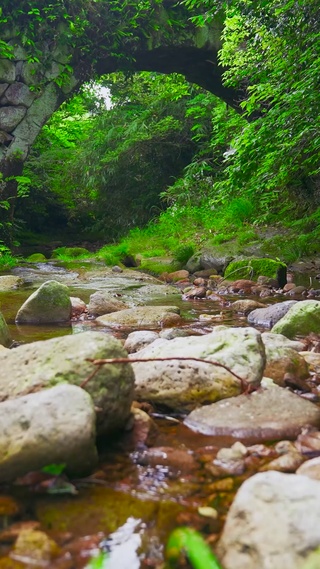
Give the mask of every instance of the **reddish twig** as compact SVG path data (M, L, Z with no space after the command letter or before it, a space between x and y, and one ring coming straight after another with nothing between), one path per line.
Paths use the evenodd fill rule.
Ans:
M153 358L118 358L100 359L96 359L86 358L86 360L94 364L97 368L81 383L80 387L84 388L87 384L96 374L101 366L107 364L115 364L149 362L160 361L158 362L173 361L194 361L214 365L223 368L239 380L241 384L241 388L242 392L247 393L251 392L252 386L248 382L233 371L227 366L218 362L194 357L180 357L175 357Z

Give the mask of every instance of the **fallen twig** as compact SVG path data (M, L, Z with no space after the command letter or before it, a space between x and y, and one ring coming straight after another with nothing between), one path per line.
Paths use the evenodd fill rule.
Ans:
M97 367L80 385L83 389L88 383L96 374L101 366L107 364L116 364L156 362L175 361L194 361L214 365L223 368L231 374L240 381L241 385L241 389L243 393L249 393L253 390L253 386L248 383L248 382L233 371L227 366L218 362L194 357L180 357L175 357L153 358L118 358L100 359L96 359L86 358L86 360L92 363Z

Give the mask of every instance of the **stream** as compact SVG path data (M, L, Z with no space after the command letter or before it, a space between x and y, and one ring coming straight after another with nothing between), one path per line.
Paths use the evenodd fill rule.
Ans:
M206 436L189 430L182 422L183 416L166 414L150 410L156 426L150 447L137 442L130 430L107 444L102 440L98 441L100 461L98 469L88 478L68 481L62 476L49 476L42 473L31 473L13 484L0 486L0 568L49 567L55 569L80 569L88 564L90 558L100 551L110 552L110 569L162 568L163 564L163 548L170 532L179 525L189 525L203 533L213 548L224 523L227 512L236 491L245 479L258 471L265 459L251 455L244 474L214 478L208 466L220 448L229 447L236 441L225 437ZM15 318L18 309L35 288L45 281L53 279L68 285L71 296L79 297L87 303L91 294L102 289L116 291L130 306L139 303L179 306L183 320L182 326L191 335L207 334L214 325L247 326L247 318L235 313L228 304L222 305L211 300L182 300L181 293L142 299L138 272L133 280L122 274L104 276L105 267L86 263L67 269L57 263L41 264L17 267L11 273L24 279L25 285L17 290L0 293L1 311L7 321L14 344L27 343L90 330L99 330L123 340L131 330L113 330L96 325L92 319L73 322L69 325L16 325ZM56 549L49 557L44 554L36 560L11 549L19 524L28 527L40 528L55 545ZM258 301L267 304L288 299L281 294ZM310 276L299 276L298 282L309 284ZM240 295L228 295L227 301L238 300ZM32 550L32 544L26 543L24 551ZM204 315L213 317L209 324ZM249 445L255 442L246 440L244 444ZM312 286L319 288L318 280ZM150 276L150 283L157 282Z

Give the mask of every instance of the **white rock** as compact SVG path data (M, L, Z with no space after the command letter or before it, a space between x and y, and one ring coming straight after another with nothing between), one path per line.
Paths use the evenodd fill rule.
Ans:
M271 472L255 474L241 486L229 511L218 547L218 554L224 569L301 569L303 560L308 552L320 545L320 482L299 475Z
M149 346L136 353L134 357L149 358L163 358L168 357L177 358L170 361L159 361L133 364L136 381L135 393L138 400L145 400L164 405L175 410L190 410L205 402L212 402L239 394L241 390L241 382L229 371L223 367L201 362L178 358L196 358L209 360L226 366L247 382L253 385L259 385L265 364L265 353L260 333L251 328L230 328L223 326L217 326L211 333L204 336L191 336L169 340L159 339Z

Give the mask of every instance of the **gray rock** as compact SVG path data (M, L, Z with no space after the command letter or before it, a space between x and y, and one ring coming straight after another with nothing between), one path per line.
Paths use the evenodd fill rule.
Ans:
M213 436L229 436L242 439L250 438L260 442L265 441L295 438L300 432L302 427L309 425L320 426L320 409L314 404L276 385L263 381L261 388L249 395L245 394L196 409L185 419L185 424L194 431Z
M180 319L178 315L179 311L179 308L174 306L142 306L130 309L122 310L118 312L101 316L96 321L97 323L111 327L157 328L159 328L167 322L171 322L176 324Z
M23 82L27 85L34 85L40 82L43 76L44 70L41 64L36 62L32 62L24 61L21 71L21 78Z
M207 269L212 268L216 269L217 273L222 274L227 266L232 261L233 257L231 256L221 256L219 257L213 252L209 250L204 250L201 254L200 261L201 269Z
M35 324L61 322L69 322L71 315L71 304L68 287L56 281L52 280L44 283L28 298L18 311L16 318L16 323L31 323Z
M39 133L43 125L57 108L59 104L60 91L58 86L53 81L43 87L40 96L37 97L29 108L25 117L18 125L13 132L15 140L7 154L8 159L18 148L22 157L26 157L32 144ZM36 79L33 75L30 85L36 83ZM26 61L23 65L29 65Z
M5 276L0 276L0 291L5 291L14 290L23 285L23 280L19 277L11 275L3 275Z
M228 513L227 518L218 547L217 551L224 569L278 569L282 568L301 569L304 560L309 551L320 545L320 528L319 524L320 510L320 482L302 476L272 472L258 473L242 484Z
M296 352L304 348L302 342L295 342L288 339L284 336L280 334L265 333L261 335L266 351L266 366L264 371L264 375L272 379L277 384L283 386L285 385L284 378L285 374L289 374L298 379L306 379L309 375L309 368L307 363L303 356Z
M98 316L115 312L126 309L127 305L122 301L114 294L107 291L98 291L90 296L88 307L88 313L93 315Z
M305 336L312 332L318 334L320 331L320 301L312 300L306 300L297 303L291 307L284 317L273 326L272 331L274 333L278 333L282 334L288 338L293 338L298 335Z
M126 349L128 353L133 353L144 348L159 338L159 334L155 332L146 330L142 330L140 331L136 331L129 334L124 344L124 348Z
M11 341L11 339L9 329L3 316L1 312L0 313L0 345L6 347L10 345Z
M0 97L2 97L2 96L5 92L9 85L8 83L1 83L0 86Z
M191 273L194 273L201 270L202 269L201 262L201 253L199 252L197 252L188 260L185 266L186 270L187 270Z
M23 83L19 82L14 82L16 83L11 84L6 91L2 101L0 101L4 104L15 105L22 105L26 107L30 106L34 100L36 95L35 92L30 91L29 87Z
M161 330L159 334L159 337L163 339L170 340L180 337L186 337L191 336L190 331L180 328L166 328L162 330Z
M17 107L11 106L8 106L0 108L0 129L10 133L14 130L17 125L21 122L24 117L26 113L26 108L22 106Z
M258 326L270 328L280 320L297 301L292 300L286 301L269 306L265 308L261 308L254 310L249 314L247 319L249 324L256 326Z
M97 463L97 452L95 446L95 429L96 417L92 401L89 394L78 387L65 384L22 397L0 403L0 482L10 481L33 470L37 470L47 465L65 463L67 471L71 476L82 476L90 473Z
M91 375L95 368L87 359L123 358L127 356L127 352L123 348L121 342L113 337L103 333L90 331L75 335L62 337L20 346L13 350L0 352L0 401L25 395L46 387L52 387L61 383L68 383L80 386ZM91 396L97 409L97 428L99 433L108 433L116 429L123 427L130 413L130 408L133 397L134 378L132 369L130 364L108 364L100 367L97 373L85 384L85 389Z
M205 402L211 402L239 394L241 390L241 382L231 372L232 371L252 385L259 385L265 364L265 354L260 333L251 328L230 328L218 325L211 333L204 336L191 336L169 340L160 339L137 353L134 357L149 358L187 358L191 357L209 360L229 367L230 371L222 367L206 363L189 360L184 361L177 359L161 362L133 363L136 380L135 394L137 399L144 400L163 405L175 410L183 411L190 410Z
M15 79L15 64L11 61L7 59L0 59L0 82L7 83L13 83Z

